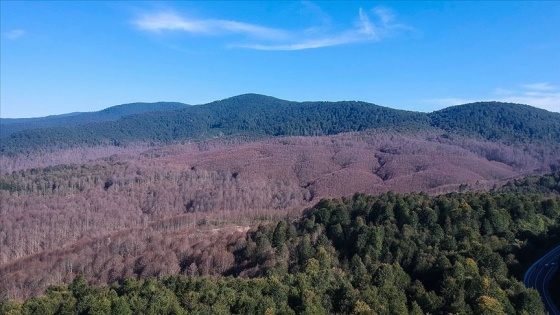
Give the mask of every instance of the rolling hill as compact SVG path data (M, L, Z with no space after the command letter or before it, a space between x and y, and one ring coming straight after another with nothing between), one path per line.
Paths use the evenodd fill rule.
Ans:
M560 142L560 113L555 113L525 105L495 102L479 102L449 107L429 114L432 126L454 133L469 136L474 136L489 140L524 141Z
M97 123L111 121L115 121L126 116L137 114L161 111L174 110L183 108L189 105L175 102L160 102L156 103L136 103L124 104L111 107L95 112L78 112L44 117L11 119L7 118L0 118L0 138L7 137L14 133L26 130L44 128L64 127L81 125L91 123Z
M202 105L185 107L179 103L142 104L145 112L130 110L133 106L115 107L97 113L79 114L63 117L32 120L21 123L12 122L2 125L12 131L0 144L0 154L7 155L32 152L37 149L103 145L123 145L135 142L168 143L184 140L201 140L222 137L249 137L260 138L286 136L330 135L347 132L377 129L402 131L440 129L448 133L494 141L519 142L560 142L560 114L538 109L525 105L491 102L461 105L434 112L429 114L392 109L364 102L349 101L337 102L293 102L256 94L246 94ZM46 123L57 127L44 129ZM15 128L29 128L15 133ZM168 110L153 111L157 108Z

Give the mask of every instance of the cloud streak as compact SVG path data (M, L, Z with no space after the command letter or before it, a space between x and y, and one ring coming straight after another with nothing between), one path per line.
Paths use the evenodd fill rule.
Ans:
M311 39L300 42L295 43L283 44L242 44L230 45L230 47L243 48L258 50L269 51L290 51L310 49L320 48L340 45L348 43L352 40L348 37L340 36L342 37L336 37L317 39Z
M302 30L287 30L267 27L260 25L231 20L209 19L197 19L187 18L174 13L162 13L146 14L131 22L140 30L154 33L169 32L182 32L195 35L208 36L228 36L241 35L245 36L245 43L226 43L225 47L270 51L289 51L313 49L351 44L371 42L377 42L390 35L397 30L406 29L412 29L404 25L394 23L395 16L393 12L387 8L378 7L368 12L360 7L354 26L336 32L321 30L321 27L312 26ZM308 32L311 28L315 32Z
M19 29L13 29L15 30L11 30L4 33L4 35L7 39L14 40L15 40L25 35L25 30Z
M548 82L537 82L539 83L521 84L518 89L512 89L496 88L490 96L482 98L478 100L471 99L457 98L450 97L437 99L425 100L424 103L430 103L445 107L454 105L458 105L485 100L491 100L510 103L524 104L555 112L560 112L560 88Z
M545 91L552 91L557 90L559 89L555 86L554 86L547 82L541 82L537 83L529 84L524 84L520 86L528 90Z
M501 95L500 101L525 104L556 112L560 112L560 90L558 87L546 82L538 82L540 83L522 84L520 91L511 91L506 95Z
M208 19L191 19L180 16L174 13L158 13L154 14L147 14L132 22L138 29L151 32L174 31L180 31L192 34L209 35L214 35L243 34L251 36L273 39L286 37L286 35L284 31L248 23L228 20Z

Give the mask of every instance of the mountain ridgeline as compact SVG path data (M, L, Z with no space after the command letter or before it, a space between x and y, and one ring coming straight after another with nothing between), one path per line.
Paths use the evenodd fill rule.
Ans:
M14 119L4 118L0 118L0 137L6 137L16 132L32 129L74 126L91 123L98 123L110 121L115 121L127 116L138 114L181 109L189 105L175 102L158 102L156 103L135 103L113 106L100 111L92 112L78 112L66 114L43 117Z
M184 140L201 140L210 138L239 136L261 138L279 136L331 135L346 132L380 129L415 131L423 129L438 128L448 133L505 142L520 141L560 142L560 114L554 113L524 105L492 102L467 104L448 108L428 114L394 109L358 101L328 102L293 102L255 94L247 94L196 106L185 106L179 103L164 103L116 106L101 112L22 120L2 120L2 141L0 145L0 154L7 155L32 152L37 149L103 145L123 145L133 142L146 142L167 143Z
M479 136L488 140L536 140L550 142L558 142L560 139L560 114L551 112L525 105L507 103L491 102L480 102L463 105L454 106L428 114L431 120L432 126L443 129L447 131L467 136Z

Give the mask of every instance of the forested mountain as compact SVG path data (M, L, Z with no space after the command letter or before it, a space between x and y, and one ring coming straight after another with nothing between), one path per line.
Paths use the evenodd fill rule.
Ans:
M553 113L523 105L490 102L469 104L450 108L430 114L391 109L364 102L292 102L255 94L246 94L203 105L191 106L175 111L162 111L126 116L116 120L117 115L111 115L113 121L93 122L93 118L72 126L55 123L58 128L34 129L12 133L0 142L0 153L5 156L48 148L56 149L80 146L111 145L124 145L134 142L168 143L183 140L198 140L219 137L255 137L329 135L345 132L375 129L408 130L425 130L431 128L440 128L451 134L477 137L483 139L509 141L548 141L560 143L560 114ZM69 116L63 119L77 122L81 114ZM13 128L11 123L2 128Z
M95 112L80 112L36 118L24 118L14 119L0 118L0 137L6 137L16 132L30 129L47 128L70 126L74 126L91 123L96 123L108 121L115 121L123 117L136 114L180 109L186 107L186 104L171 102L160 102L156 103L135 103L119 105Z
M185 237L178 242L180 229L158 236L136 241L136 250L129 234L126 240L118 237L98 240L95 260L84 259L79 249L69 249L73 256L58 256L67 268L85 274L86 278L78 276L70 285L55 285L46 290L43 297L27 299L23 304L9 300L0 301L0 311L12 314L106 313L111 314L404 314L545 314L537 291L525 288L519 280L524 269L541 250L553 245L559 238L560 198L546 195L478 192L431 197L425 194L402 195L391 193L375 196L357 194L350 198L322 200L296 221L284 220L263 224L249 231L245 237L230 237L202 244ZM21 289L17 283L36 283L36 274L13 264L0 271L5 280L3 291L14 293ZM87 281L107 268L114 285L91 287ZM36 258L33 267L48 268L52 263L48 255ZM167 253L161 257L149 252L159 247ZM119 264L120 260L134 262L133 269ZM195 276L212 274L226 276L215 278ZM207 255L205 246L212 247L212 255ZM138 281L126 275L148 279ZM172 276L178 272L190 277ZM113 256L106 263L102 260L107 256Z
M320 135L363 130L374 128L394 128L399 126L408 128L429 127L427 117L423 114L396 110L362 102L307 102L301 103L285 101L261 95L247 94L203 105L188 107L180 110L149 113L125 117L117 121L82 125L74 127L28 130L13 134L1 142L0 147L1 154L11 154L48 147L64 148L82 145L119 145L137 141L160 142L167 143L179 140L192 139L204 139L227 136L249 136L254 137L300 135Z
M560 142L560 113L555 113L525 105L495 102L478 102L469 104L454 106L428 114L434 126L450 132L468 136L475 136L490 140L520 141L527 140L535 140L545 142Z

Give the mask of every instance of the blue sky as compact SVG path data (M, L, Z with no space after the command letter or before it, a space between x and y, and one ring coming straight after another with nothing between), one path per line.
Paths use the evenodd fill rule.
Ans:
M492 100L523 103L553 111L560 111L560 2L548 1L504 2L374 2L364 1L196 2L56 2L52 1L30 2L1 1L1 99L0 116L5 118L42 116L80 111L93 111L128 102L180 101L189 104L200 104L244 93L258 93L295 101L318 100L360 100L394 108L428 112L452 105L483 100Z

